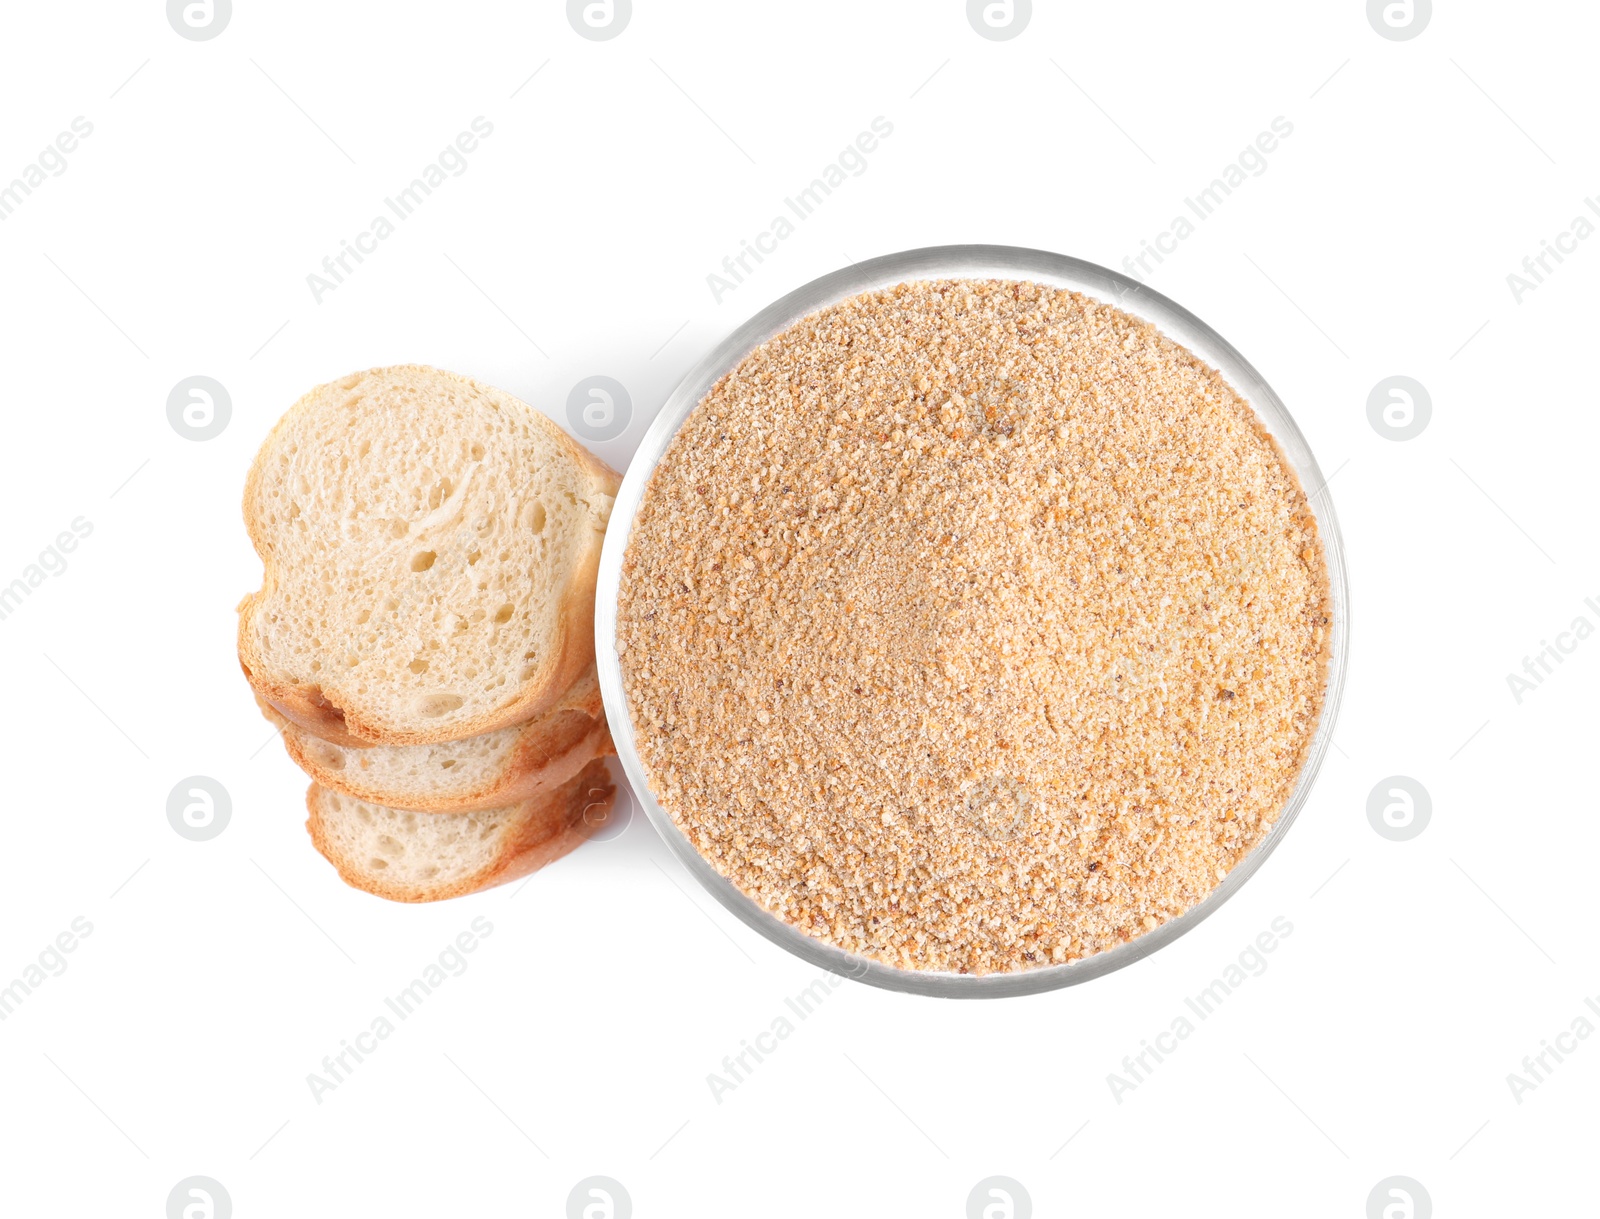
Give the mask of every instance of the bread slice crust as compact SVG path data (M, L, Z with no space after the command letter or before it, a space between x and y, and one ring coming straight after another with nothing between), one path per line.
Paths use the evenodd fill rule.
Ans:
M616 752L606 723L596 675L592 667L550 710L524 723L465 740L431 745L376 746L365 742L356 747L337 745L304 731L258 699L267 718L279 726L287 753L318 786L377 805L436 813L489 810L529 800L568 781L594 759ZM419 770L432 774L431 785L416 777Z
M429 744L471 737L528 720L551 707L592 663L595 583L604 531L620 477L532 407L505 393L455 374L409 365L370 370L318 387L299 400L274 427L252 463L244 494L244 522L264 567L262 587L239 604L238 656L247 681L279 714L305 731L338 745ZM379 434L341 447L328 438L366 425ZM512 555L517 546L551 560L536 572L534 560ZM538 469L499 468L526 462L534 448L543 456ZM381 467L383 461L411 463L402 479ZM491 551L509 564L473 567ZM455 654L467 647L478 649L468 662ZM499 613L486 615L484 608L499 599Z
M389 900L410 903L432 902L470 894L520 879L573 851L603 824L618 791L603 760L598 758L561 786L532 800L500 810L497 841L487 861L469 873L438 882L401 880L359 858L340 842L331 821L338 813L328 803L348 799L312 784L307 791L307 829L315 848L332 864L347 885ZM365 804L367 815L397 820L395 815L421 817L426 828L444 818L483 818L483 813L417 814ZM387 827L391 835L404 832L393 825Z

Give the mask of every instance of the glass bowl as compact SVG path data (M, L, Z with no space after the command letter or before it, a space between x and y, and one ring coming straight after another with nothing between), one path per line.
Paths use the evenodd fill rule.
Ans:
M1168 298L1115 271L1063 255L1016 247L962 245L924 248L877 257L827 274L791 292L740 325L687 373L661 408L628 468L617 497L599 567L596 606L596 652L600 686L616 749L640 806L673 853L715 899L758 933L813 965L889 990L955 998L989 998L1036 993L1084 982L1140 960L1198 925L1247 882L1285 835L1306 802L1331 739L1346 675L1348 639L1348 585L1341 539L1325 479L1305 439L1281 399L1242 354L1203 321ZM1307 492L1326 554L1332 610L1329 662L1324 700L1310 748L1292 794L1267 836L1196 906L1131 941L1073 962L981 975L901 969L848 952L806 934L763 908L715 870L678 828L650 791L637 751L615 640L622 560L646 485L679 426L715 383L753 349L804 316L856 294L908 281L945 278L991 278L1027 280L1081 292L1146 320L1221 373L1248 402L1276 441Z

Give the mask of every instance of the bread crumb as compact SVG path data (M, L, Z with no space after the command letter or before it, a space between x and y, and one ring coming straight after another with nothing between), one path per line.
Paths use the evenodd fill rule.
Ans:
M1075 960L1131 940L1194 906L1266 835L1293 788L1322 707L1331 610L1325 558L1305 493L1270 435L1222 376L1144 321L1077 293L1025 282L948 280L905 284L852 298L807 316L745 357L690 413L651 477L624 556L616 640L641 760L660 805L717 870L774 915L814 937L896 967L980 974Z

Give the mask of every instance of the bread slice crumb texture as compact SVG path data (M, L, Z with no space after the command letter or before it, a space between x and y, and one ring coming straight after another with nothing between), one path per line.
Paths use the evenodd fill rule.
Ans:
M907 284L853 298L806 317L744 358L691 412L651 477L624 556L616 644L639 751L653 793L701 854L756 902L806 934L899 968L990 974L1076 960L1133 940L1197 904L1266 836L1294 788L1322 707L1331 612L1325 557L1303 488L1246 401L1215 371L1141 320L1080 294L1024 282L950 280Z
M593 667L551 708L528 722L461 740L434 744L353 747L329 742L289 722L259 698L264 714L283 729L283 742L291 758L319 785L365 801L430 812L455 812L495 808L527 799L567 781L594 758L614 753Z
M415 744L454 740L524 721L554 701L592 661L593 580L617 477L536 410L507 394L452 374L413 365L360 373L312 391L285 415L261 449L248 480L244 508L248 529L266 568L263 589L241 605L240 660L253 685L284 714L308 730L347 743Z
M617 792L602 760L593 761L570 780L541 797L498 809L456 813L426 813L378 805L312 785L307 794L308 830L316 847L335 866L346 883L391 900L423 903L458 896L517 879L574 849L604 822Z

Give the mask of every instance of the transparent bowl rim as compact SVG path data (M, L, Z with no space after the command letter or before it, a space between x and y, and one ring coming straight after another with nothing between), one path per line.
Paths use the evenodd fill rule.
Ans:
M992 998L1038 993L1088 981L1136 962L1189 932L1234 895L1265 862L1306 804L1332 738L1346 677L1349 628L1348 585L1343 546L1327 483L1307 442L1280 397L1237 349L1190 311L1132 278L1089 262L1047 251L992 245L951 245L901 251L850 265L802 285L749 318L695 364L672 391L643 438L619 488L599 566L595 617L597 670L605 708L620 761L639 805L673 854L720 904L762 936L817 967L887 990L953 998ZM683 421L722 375L734 368L746 354L799 319L850 296L910 281L947 278L1028 280L1083 293L1144 319L1221 373L1251 405L1306 489L1323 544L1329 573L1332 616L1327 682L1318 724L1292 794L1266 837L1196 906L1131 941L1073 962L981 975L903 969L850 953L810 936L772 914L722 876L682 833L651 792L639 757L615 640L622 561L648 481Z

